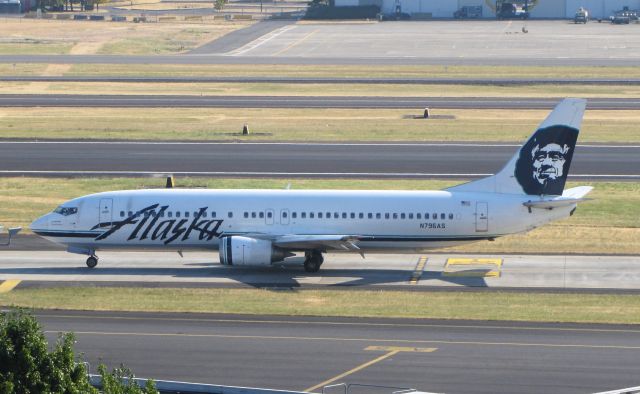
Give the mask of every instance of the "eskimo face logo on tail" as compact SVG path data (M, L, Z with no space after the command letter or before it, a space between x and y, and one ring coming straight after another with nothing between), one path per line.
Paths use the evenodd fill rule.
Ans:
M522 187L525 193L532 195L562 195L571 162L578 134L578 130L565 126L553 126L545 129L539 129L529 141L521 148L515 171L515 175L518 182Z

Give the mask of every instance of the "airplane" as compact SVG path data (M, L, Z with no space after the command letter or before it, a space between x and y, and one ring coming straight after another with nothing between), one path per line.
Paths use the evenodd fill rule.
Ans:
M496 238L516 233L526 232L553 221L569 217L592 188L585 186L564 190L586 104L584 99L563 99L501 170L494 175L439 191L255 190L150 189L102 192L69 200L31 223L31 230L42 237L66 246L68 252L87 255L86 265L93 269L98 263L97 251L112 249L155 249L176 251L181 255L184 250L218 250L220 264L231 266L268 266L280 263L297 253L304 253L304 270L311 273L319 271L327 252L373 253L420 253L432 248L441 248Z

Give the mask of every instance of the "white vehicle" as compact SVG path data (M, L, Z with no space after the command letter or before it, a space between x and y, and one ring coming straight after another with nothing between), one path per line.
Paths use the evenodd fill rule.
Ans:
M34 233L66 246L69 252L88 255L87 266L96 267L98 250L131 248L142 249L154 248L181 252L187 250L218 250L221 264L239 266L269 266L297 253L305 253L304 269L309 272L317 272L323 262L323 253L337 251L364 254L373 252L418 253L427 249L453 246L528 231L550 222L570 216L592 187L564 189L586 103L583 99L564 99L499 173L492 176L441 191L341 191L164 189L103 192L70 200L33 222L30 227Z

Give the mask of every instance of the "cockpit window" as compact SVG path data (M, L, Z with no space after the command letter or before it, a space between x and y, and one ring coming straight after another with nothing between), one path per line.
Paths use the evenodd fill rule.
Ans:
M78 213L77 212L77 208L75 207L67 207L59 206L52 212L60 214L64 216L67 216Z

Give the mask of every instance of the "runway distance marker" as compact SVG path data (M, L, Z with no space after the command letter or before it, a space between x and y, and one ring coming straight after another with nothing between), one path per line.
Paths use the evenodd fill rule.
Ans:
M448 258L445 265L442 275L446 277L500 277L503 259L489 258Z
M0 294L5 293L7 293L14 289L21 281L22 280L14 279L4 281L1 285L0 283Z

